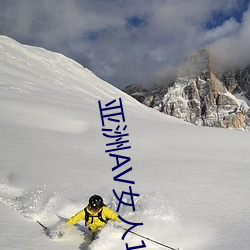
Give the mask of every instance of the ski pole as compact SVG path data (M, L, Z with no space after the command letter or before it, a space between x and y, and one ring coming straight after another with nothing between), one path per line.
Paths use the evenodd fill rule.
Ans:
M129 231L130 233L138 236L143 238L147 240L155 243L162 246L172 250L182 250L179 248L174 248L166 245L157 241L153 240L149 238L139 234L132 231ZM123 229L127 231L127 229L123 228Z
M42 224L42 223L37 220L37 223L43 227L45 229L43 230L48 230L48 228Z

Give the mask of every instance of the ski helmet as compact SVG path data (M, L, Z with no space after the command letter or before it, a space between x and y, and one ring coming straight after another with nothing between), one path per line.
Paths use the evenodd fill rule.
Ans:
M89 205L91 210L98 210L103 207L104 204L103 201L102 197L98 195L94 195L90 197L89 201Z

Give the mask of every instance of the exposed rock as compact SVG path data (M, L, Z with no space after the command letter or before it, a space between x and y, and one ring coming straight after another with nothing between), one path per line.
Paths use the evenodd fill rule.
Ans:
M248 129L250 126L250 110L246 102L233 96L234 93L244 93L245 98L250 96L250 92L249 88L250 82L250 67L245 70L231 72L215 75L210 66L209 52L205 48L189 58L177 69L177 76L173 84L169 87L165 86L160 87L156 87L146 92L142 86L135 88L138 91L129 93L138 100L148 106L156 109L168 115L174 116L197 125L228 128L243 129ZM137 97L140 92L140 98Z
M125 89L122 90L126 93L132 96L137 100L140 102L143 102L145 98L145 95L147 91L143 86L144 85L138 84L130 84L132 85L128 85Z
M249 66L244 69L228 70L226 72L219 74L218 72L218 79L224 83L229 92L234 94L239 93L243 93L241 94L249 100L250 100L250 66Z

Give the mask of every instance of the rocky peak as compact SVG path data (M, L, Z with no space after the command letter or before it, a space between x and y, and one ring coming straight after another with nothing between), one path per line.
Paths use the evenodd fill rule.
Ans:
M250 67L246 70L241 71L229 72L218 75L214 73L210 64L210 59L209 52L205 49L202 50L187 58L183 64L181 64L177 70L177 77L171 86L166 86L156 87L148 91L140 92L140 98L138 100L148 106L156 109L168 115L174 116L197 125L228 128L247 129L250 127L250 110L246 102L237 98L232 94L242 92L247 86L249 90L244 92L250 94L249 85ZM134 97L134 92L130 94Z
M145 95L147 91L142 84L133 84L129 85L123 89L124 92L132 96L137 100L138 100L138 101L143 103L144 99L144 95Z
M193 77L197 75L201 75L206 74L207 70L208 72L210 68L209 58L209 54L207 50L206 49L202 49L193 55L187 58L184 63L183 63L178 67L177 72L177 77Z
M123 91L128 94L130 95L137 92L138 93L142 93L146 91L147 91L142 84L132 84L130 85L129 85L126 87L125 88Z

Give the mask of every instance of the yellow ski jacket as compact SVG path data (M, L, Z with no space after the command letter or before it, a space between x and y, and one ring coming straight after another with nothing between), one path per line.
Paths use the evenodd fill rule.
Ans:
M105 206L104 206L97 212L95 212L91 211L87 206L86 208L89 215L88 221L85 221L86 224L92 233L94 233L96 232L106 224L105 221L111 220L114 221L120 221L117 214L109 208ZM85 210L83 209L73 216L67 221L67 224L69 224L73 225L82 220L85 220ZM98 217L98 213L99 215L100 211L102 211L101 214L102 219L105 220L103 221L101 221Z

